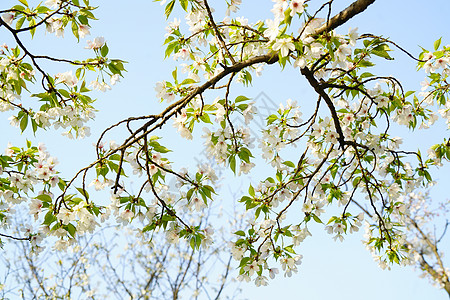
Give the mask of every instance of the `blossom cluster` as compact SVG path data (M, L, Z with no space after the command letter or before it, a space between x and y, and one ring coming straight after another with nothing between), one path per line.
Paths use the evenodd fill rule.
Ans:
M163 230L168 244L177 244L184 238L193 250L212 245L215 229L202 222L203 212L211 207L218 178L212 166L202 165L195 171L176 168L162 139L152 133L170 122L179 134L188 141L194 139L196 126L202 125L205 152L219 165L227 167L236 175L260 175L253 171L259 161L264 161L272 175L248 186L248 191L239 200L252 217L247 228L239 228L235 233L238 239L230 244L232 257L239 262L239 279L265 285L280 272L274 265L279 264L286 277L296 273L303 258L297 251L302 242L311 235L310 222L318 223L337 241L343 241L346 234L358 232L365 223L365 243L383 269L393 263L408 264L422 259L416 242L410 242L405 228L414 228L414 207L409 200L417 189L426 188L433 184L429 168L450 159L449 140L433 146L424 158L421 153L403 150L401 138L393 135L391 127L395 124L414 130L432 128L440 115L450 125L449 86L446 81L450 73L450 46L440 47L440 40L436 41L433 53L426 50L420 55L418 66L428 75L421 92L404 91L402 84L393 76L377 76L369 72L375 61L392 59L389 39L372 35L359 36L357 28L349 28L346 34L330 29L323 12L310 13L306 0L273 0L273 19L251 23L244 17L230 18L241 6L241 0L228 1L224 19L217 23L207 2L178 1L186 14L184 24L177 18L167 24L165 57L172 57L178 66L172 73L172 79L155 83L156 98L168 104L161 114L130 118L113 125L103 132L96 146L97 160L69 181L61 180L55 169L57 160L49 156L42 146L20 149L9 145L6 155L1 157L1 171L7 175L1 186L2 205L0 219L7 228L9 215L16 204L29 201L29 212L42 226L39 232L58 238L53 248L62 250L75 243L77 236L93 232L112 215L118 224L138 227L141 235ZM82 61L70 61L79 69L50 76L39 68L33 56L23 48L3 46L0 56L1 94L0 111L17 110L10 122L24 131L30 122L33 129L63 128L68 138L89 136L88 121L94 118L93 102L86 84L88 70L98 74L88 87L104 92L121 79L125 61L108 59L109 48L103 36L87 41L87 47L96 57ZM296 70L319 96L310 113L301 99L289 99L270 114L260 135L253 133L254 117L258 114L255 101L245 96L233 97L232 84L251 85L254 75L261 77L265 63ZM37 20L46 25L46 31L62 38L69 22L77 39L90 35L88 19L94 19L89 5L73 5L78 11L70 13L70 1L48 0L43 8L36 8L34 24L30 23L32 33ZM33 96L44 103L38 111L25 108L19 103L23 87L35 81L37 70L41 73L44 91ZM104 144L103 137L120 126L125 126L130 136L119 143ZM112 189L110 202L102 203L90 200L88 189L103 190ZM20 28L18 19L23 12L19 9L2 15L2 23ZM176 1L166 3L165 14L169 17ZM89 170L95 170L91 183L86 185ZM138 189L133 188L135 181L126 177L132 175L139 185ZM57 187L62 191L57 198L52 192ZM74 189L78 176L82 186ZM41 186L41 193L28 197ZM218 91L222 93L215 98L210 95ZM25 61L28 55L34 66Z

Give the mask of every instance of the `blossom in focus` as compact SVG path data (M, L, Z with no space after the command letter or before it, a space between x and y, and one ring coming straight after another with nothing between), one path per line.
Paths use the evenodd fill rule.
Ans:
M111 85L115 85L118 82L120 82L120 78L119 74L113 74L115 75L111 76L110 81Z
M275 40L279 33L279 27L280 21L278 20L274 20L268 19L267 18L266 23L268 27L264 32L264 37L268 38L272 41L273 40Z
M168 36L173 33L173 32L179 28L180 24L180 19L175 18L174 21L168 23L168 26L166 28L167 33L166 36Z
M34 215L35 220L39 219L38 218L38 215L41 211L43 204L40 200L34 199L32 199L30 204L29 205L29 210L30 214Z
M103 82L97 82L99 81L95 80L91 82L90 85L91 88L97 90L104 92L107 90L109 90L112 88L109 85L102 81ZM111 79L112 81L112 78ZM115 81L114 82L115 84Z
M105 43L106 42L104 37L96 37L93 41L89 40L87 42L87 46L84 48L89 49L98 49L102 47Z
M63 22L59 19L55 19L51 18L46 21L46 30L50 33L56 33L54 34L58 37L64 37L64 26Z
M354 46L356 45L356 41L360 35L357 33L358 27L355 28L349 28L349 32L348 35L350 39L349 42L350 46Z
M157 82L155 88L156 93L157 91L157 97L161 99L166 100L169 102L174 100L175 98L175 96L173 92L168 91L167 82L165 81L161 81L163 82Z
M292 18L295 14L299 13L303 13L304 9L304 5L303 7L304 1L302 0L294 0L290 3L290 7L291 11L290 15Z
M87 35L90 35L89 27L86 25L81 25L80 24L78 33L81 38L83 38Z
M283 57L287 56L289 53L289 51L293 51L295 50L295 46L291 39L289 38L284 38L280 39L277 39L273 46L272 47L273 50L278 51L280 50Z
M72 88L76 86L78 81L76 77L74 75L73 77L72 71L70 71L63 73L59 73L55 76L56 80L55 84L62 83L64 83L71 88Z

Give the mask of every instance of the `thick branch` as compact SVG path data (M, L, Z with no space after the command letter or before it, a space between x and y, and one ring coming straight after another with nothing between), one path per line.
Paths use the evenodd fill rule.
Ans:
M330 19L330 20L320 27L316 29L314 35L319 35L323 33L334 29L338 27L343 24L356 15L362 12L367 9L367 7L375 2L375 0L357 0L345 9Z
M111 152L106 156L97 160L97 161L86 167L81 170L75 176L69 183L63 193L60 197L64 195L68 188L81 172L90 168L99 162L116 152L129 147L144 136L155 129L158 125L157 125L149 129L148 128L159 120L164 122L193 99L197 95L202 93L207 89L213 86L223 78L232 73L238 72L246 67L259 63L264 63L271 64L275 63L279 60L279 56L274 52L254 57L245 61L239 62L227 68L222 72L205 83L201 86L196 88L188 95L169 106L162 112L154 117L131 135L119 148ZM371 4L376 0L358 0L332 18L325 24L316 30L314 34L319 34L333 29L341 25L354 16L362 12ZM342 131L337 133L344 143ZM335 129L339 130L340 126ZM159 126L163 126L161 122ZM138 136L142 131L142 134Z

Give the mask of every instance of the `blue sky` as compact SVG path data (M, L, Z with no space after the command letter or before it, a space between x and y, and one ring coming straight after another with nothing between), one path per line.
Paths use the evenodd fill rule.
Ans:
M155 98L154 84L159 81L169 78L175 64L172 59L164 60L164 47L165 19L162 6L147 0L124 1L111 0L107 1L91 1L95 5L100 5L96 15L100 19L94 23L89 39L104 35L110 49L110 57L128 61L127 73L120 83L107 93L97 93L99 111L95 123L91 123L92 137L84 141L68 141L53 131L44 132L28 138L34 141L44 141L52 155L56 155L61 163L59 167L67 176L94 159L94 149L91 145L105 127L128 116L160 112L163 107ZM320 228L314 228L313 237L306 240L300 250L304 257L298 273L291 278L280 276L267 287L255 288L253 284L243 284L244 297L251 299L273 299L279 297L295 299L366 299L447 299L445 293L431 286L428 281L418 277L418 273L409 268L394 267L391 272L379 269L361 243L361 235L348 236L343 243L335 242ZM444 45L450 43L447 20L450 9L450 2L441 0L428 3L416 0L404 1L379 0L364 12L337 30L344 35L350 27L359 27L359 33L371 33L388 37L416 55L420 52L419 45L430 49L434 41L442 36ZM234 93L254 97L263 92L275 103L284 102L288 97L296 100L306 107L316 99L310 87L304 84L298 71L287 70L281 74L279 66L269 66L262 77L255 80L251 88L237 88ZM377 71L387 75L397 75L405 84L407 90L418 90L425 75L422 71L415 73L415 62L396 50L394 62L377 67ZM80 53L90 53L84 49L85 41L77 45L67 32L64 40L48 35L38 37L31 48L37 53L48 53L56 56L79 57ZM272 1L243 0L243 5L237 15L249 18L250 22L271 17ZM10 127L7 120L8 114L3 113L0 120L1 144L5 148L8 141L22 143L24 136L18 137L19 131ZM405 139L404 145L413 150L441 141L445 133L441 132L423 135L420 139L415 138ZM437 198L449 198L446 190L438 185L432 195ZM448 167L439 171L437 177L447 184L450 172ZM170 138L169 144L177 145L178 141L172 129L163 131L165 136ZM175 159L192 165L192 157L183 154L175 154ZM352 1L337 1L333 13L348 5ZM69 70L70 66L56 66L55 73ZM450 250L450 244L448 236L442 246ZM0 32L0 41L9 39L4 32ZM213 7L222 0L209 1ZM198 146L184 143L189 147L199 150ZM399 135L403 133L410 137L409 132L399 131ZM222 19L219 7L217 19ZM80 149L87 154L79 156Z

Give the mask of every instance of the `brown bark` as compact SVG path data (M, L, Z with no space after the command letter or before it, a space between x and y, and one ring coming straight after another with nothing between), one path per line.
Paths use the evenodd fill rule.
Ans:
M367 7L375 2L375 0L357 0L345 9L333 17L326 23L320 27L315 30L315 34L318 35L336 28L343 24L356 15L362 12L367 9Z

